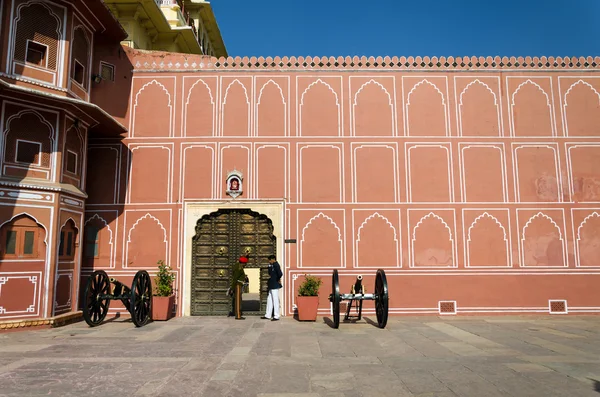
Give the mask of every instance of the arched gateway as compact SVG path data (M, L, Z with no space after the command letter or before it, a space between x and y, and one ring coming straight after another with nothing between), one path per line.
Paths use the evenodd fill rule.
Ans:
M260 308L255 307L253 311L244 310L244 314L257 314L264 313L266 306L268 272L267 274L268 256L276 254L276 238L273 232L273 222L266 216L249 209L222 209L203 216L196 222L195 233L192 242L191 303L191 315L227 315L231 308L231 299L226 295L226 291L230 284L231 280L233 265L237 263L240 256L249 255L249 261L246 268L250 274L255 268L259 275L255 281L260 283L257 289Z

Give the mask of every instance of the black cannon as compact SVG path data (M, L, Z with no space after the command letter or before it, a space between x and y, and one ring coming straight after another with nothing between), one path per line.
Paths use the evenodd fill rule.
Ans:
M142 270L138 271L135 276L132 283L131 289L114 278L109 278L106 272L102 270L97 270L88 279L85 291L83 311L83 316L87 324L92 327L96 326L102 323L107 314L111 300L120 300L130 313L133 323L138 327L145 325L150 319L151 315L152 293L152 288L150 276L146 271ZM114 286L111 292L111 282Z
M343 300L349 300L344 320L355 319L360 320L362 316L362 308L364 300L374 300L375 303L378 325L381 329L386 327L388 316L388 303L389 299L387 281L384 270L378 269L376 275L374 294L367 294L362 282L362 276L358 275L356 281L352 287L350 294L340 294L338 271L333 269L332 284L332 292L329 297L333 307L333 312L334 328L338 328L340 320L340 302ZM351 316L350 311L354 303L357 315Z

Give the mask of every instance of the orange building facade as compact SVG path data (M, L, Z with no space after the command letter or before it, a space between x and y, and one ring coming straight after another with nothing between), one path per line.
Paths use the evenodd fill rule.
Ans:
M600 311L600 181L600 75L598 58L439 58L283 58L235 59L132 50L119 44L127 35L100 2L4 2L2 10L1 120L0 233L0 321L33 321L77 313L87 277L98 268L128 284L140 268L156 274L158 260L164 260L176 273L177 315L227 314L222 299L231 267L240 254L248 254L261 282L261 297L264 301L265 249L275 252L284 271L282 298L284 315L294 314L296 289L306 273L322 277L319 314L330 314L329 296L332 269L339 270L341 291L346 293L359 273L370 293L377 268L387 271L391 315L422 314L593 313ZM48 33L29 32L43 14ZM233 172L240 182L236 188L226 183ZM115 303L110 313L125 312ZM375 312L372 305L365 304L367 314Z
M305 273L323 277L319 313L328 314L331 270L339 269L342 291L349 290L357 274L364 275L368 289L374 282L375 269L385 269L390 287L390 314L553 313L593 313L599 309L597 287L600 227L598 182L600 177L600 80L589 60L573 60L582 64L561 66L562 60L466 59L455 60L226 59L131 53L134 70L129 98L127 139L92 141L88 150L99 166L89 171L97 183L90 191L85 217L107 225L101 241L111 241L98 265L127 276L165 257L177 272L178 314L194 314L196 239L203 218L222 209L246 208L269 217L273 223L277 255L285 270L282 298L287 316L295 312L295 292ZM227 193L226 178L234 169L243 175L243 193L234 199Z

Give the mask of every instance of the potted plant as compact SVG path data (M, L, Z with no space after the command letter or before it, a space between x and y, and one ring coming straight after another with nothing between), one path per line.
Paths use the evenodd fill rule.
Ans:
M173 274L171 267L165 264L163 260L157 262L159 270L155 278L156 287L152 299L152 320L167 320L172 317L172 314L175 301L175 296L173 293L173 283L175 279L175 274Z
M297 299L298 320L303 321L314 321L316 320L319 301L318 292L322 282L321 278L306 274L304 280L299 287Z

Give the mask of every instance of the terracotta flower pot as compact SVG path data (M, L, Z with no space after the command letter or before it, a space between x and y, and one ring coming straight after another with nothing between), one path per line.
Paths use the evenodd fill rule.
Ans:
M298 314L298 320L303 321L316 321L319 301L319 296L297 296L297 301L296 299Z
M166 297L152 296L152 319L155 321L165 321L171 318L175 301L175 295L170 296Z

